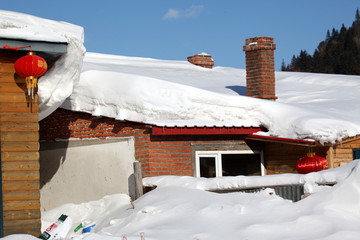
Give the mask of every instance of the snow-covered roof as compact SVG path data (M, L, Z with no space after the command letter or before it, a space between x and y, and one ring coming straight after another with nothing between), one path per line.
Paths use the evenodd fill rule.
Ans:
M70 110L87 112L96 116L105 116L123 120L142 122L162 126L217 126L221 127L240 126L246 127L265 126L270 132L259 134L298 139L312 139L322 142L333 142L350 136L354 136L360 133L360 114L357 110L360 106L360 76L353 76L284 72L276 72L276 87L278 99L276 102L246 97L246 70L226 67L216 67L212 69L202 68L185 61L174 61L100 54L96 53L86 53L79 83L72 94L61 107Z
M83 31L81 27L62 22L57 22L28 15L0 10L0 37L7 37L45 41L68 42L68 50L44 76L39 79L39 118L43 119L60 106L68 110L87 112L96 116L105 116L122 120L142 122L159 126L211 126L226 127L231 126L242 127L266 127L270 132L257 134L298 139L312 139L322 142L333 142L360 134L360 76L353 76L284 72L276 72L276 93L279 98L276 102L246 97L246 70L219 66L212 69L202 68L191 64L186 61L175 61L108 55L96 53L86 53L84 59Z
M82 66L83 56L85 52L84 41L84 29L80 26L74 25L69 23L50 20L26 14L2 10L0 10L0 38L22 40L57 43L67 43L67 53L62 55L52 68L40 79L38 91L39 97L39 110L40 108L39 118L42 119L51 113L62 104L63 101L72 93L74 84L79 80L80 70ZM4 45L0 43L0 48Z
M84 32L82 27L69 23L50 20L26 14L4 10L0 10L0 34L1 38L18 39L24 40L39 41L54 42L69 43L69 36L79 39L84 40Z

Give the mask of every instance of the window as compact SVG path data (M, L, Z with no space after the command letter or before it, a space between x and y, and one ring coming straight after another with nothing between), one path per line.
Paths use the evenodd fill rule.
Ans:
M353 149L353 160L360 159L360 149Z
M244 175L248 176L265 175L265 168L263 162L263 155L261 151L242 150L244 151L198 151L195 153L196 161L196 176L199 177L208 177L206 178L225 176L231 176Z

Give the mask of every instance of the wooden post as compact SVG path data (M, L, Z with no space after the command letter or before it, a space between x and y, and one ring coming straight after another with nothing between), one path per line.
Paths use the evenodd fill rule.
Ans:
M1 130L0 133L0 181L1 179L0 184L0 192L1 190L0 195L0 238L4 237L3 228L3 206L2 201L3 203L2 196L2 176L1 159Z
M326 158L328 162L329 169L332 168L334 168L334 151L333 146L330 146L327 152L327 154Z
M134 168L135 184L135 200L143 195L143 191L142 176L141 163L137 161L136 160L133 164Z

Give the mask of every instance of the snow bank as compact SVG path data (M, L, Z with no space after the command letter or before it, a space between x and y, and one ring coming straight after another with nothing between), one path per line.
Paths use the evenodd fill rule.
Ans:
M73 92L73 86L79 79L85 48L83 45L84 39L84 32L83 28L69 23L54 21L16 12L0 10L0 37L4 38L25 40L61 43L67 43L67 53L62 56L56 63L54 67L48 70L39 80L38 86L39 104L39 120L43 119L60 106L63 101Z
M355 161L342 167L305 175L285 174L272 177L261 177L270 183L289 183L299 181L324 181L335 180L339 182L332 188L323 189L296 203L278 197L269 189L256 193L238 193L219 194L205 191L202 189L212 189L220 185L225 188L237 178L226 177L207 181L203 179L167 178L153 178L158 185L156 189L146 194L134 202L135 209L131 205L128 196L120 194L108 196L98 201L80 204L67 204L42 214L43 229L63 214L68 214L73 220L73 230L81 222L96 223L91 233L77 234L70 232L66 238L75 240L82 239L88 240L103 239L115 240L119 239L138 240L142 232L146 239L158 240L169 239L177 240L190 239L198 240L233 239L253 239L274 240L283 239L296 240L319 239L327 240L348 239L358 239L360 235L360 167L359 161ZM258 178L250 177L243 177L248 186L256 186L259 182ZM29 240L35 239L31 236L19 235L14 235L3 239L10 240L22 239ZM149 178L144 180L149 183Z
M217 190L249 188L253 188L265 186L277 186L293 184L304 184L306 193L313 193L319 189L318 184L333 183L341 182L348 177L359 161L357 160L335 169L330 169L318 172L315 172L307 174L280 174L261 176L237 176L231 177L231 176L211 178L204 178L202 177L198 178L187 176L162 176L143 178L143 186L153 187L156 186L158 187L181 186L193 189L208 190L206 191Z
M331 142L340 141L344 138L360 134L360 113L355 110L359 108L360 77L336 75L293 73L276 73L279 100L275 102L245 97L246 91L246 75L245 70L232 68L218 67L207 69L195 66L185 61L171 61L87 53L84 60L84 64L79 83L72 94L61 107L70 110L87 112L97 116L105 116L122 120L127 120L141 122L163 126L246 126L265 126L270 132L258 134L289 138L302 139L312 139L322 142Z

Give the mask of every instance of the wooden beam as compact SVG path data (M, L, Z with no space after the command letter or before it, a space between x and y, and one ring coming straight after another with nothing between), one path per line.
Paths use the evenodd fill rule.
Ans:
M40 198L40 194L39 191L29 190L21 190L17 191L7 191L3 193L3 201L22 200L37 200Z
M32 219L36 219L41 217L41 215L40 211L36 210L18 210L16 211L8 211L4 212L3 217L4 221L13 220Z
M11 191L28 190L39 190L39 185L40 187L39 181L3 181L3 192L7 191Z
M24 142L38 142L39 140L39 134L36 130L36 132L2 132L0 138L2 143L3 142L19 142L17 141Z
M36 122L26 122L22 123L14 122L3 122L0 126L0 131L3 132L38 132L39 128L39 124Z
M30 98L29 102L25 102L21 103L17 102L16 103L0 102L0 112L7 112L24 113L22 112L29 113L37 113L39 109L38 108L38 104L35 102L30 100L32 99Z
M1 158L2 162L21 161L39 161L39 152L2 152Z
M34 170L36 171L17 171L3 172L2 177L3 177L3 181L39 181L40 179L40 175L38 169Z
M5 221L4 224L4 228L9 229L15 230L16 229L18 230L32 228L34 224L35 225L38 224L39 220L37 219L25 219L19 220L21 219L15 219L17 220L13 220Z
M14 83L16 82L11 83L5 82L0 84L0 93L27 93L27 88L26 83Z
M39 167L40 165L38 161L15 161L13 162L3 162L1 166L2 168L3 173L5 174L5 172L10 171L35 171L39 170Z
M4 151L12 152L31 151L38 151L40 146L39 142L2 142L1 150Z
M0 102L15 103L27 103L30 101L36 102L38 101L38 97L36 94L32 100L27 94L28 93L22 92L17 92L15 93L1 93L0 98Z
M39 210L40 208L40 201L38 200L20 200L18 201L4 201L3 204L3 209L5 213L5 211L22 210Z
M14 64L11 60L6 62L1 62L1 59L0 62L0 72L5 73L13 73L15 72L14 68Z
M0 72L0 83L10 82L11 83L15 82L18 83L24 83L24 78L22 78L13 72Z
M21 113L23 112L17 113L12 112L10 113L1 113L0 111L0 122L15 122L19 123L28 122L38 123L38 114L36 113Z

